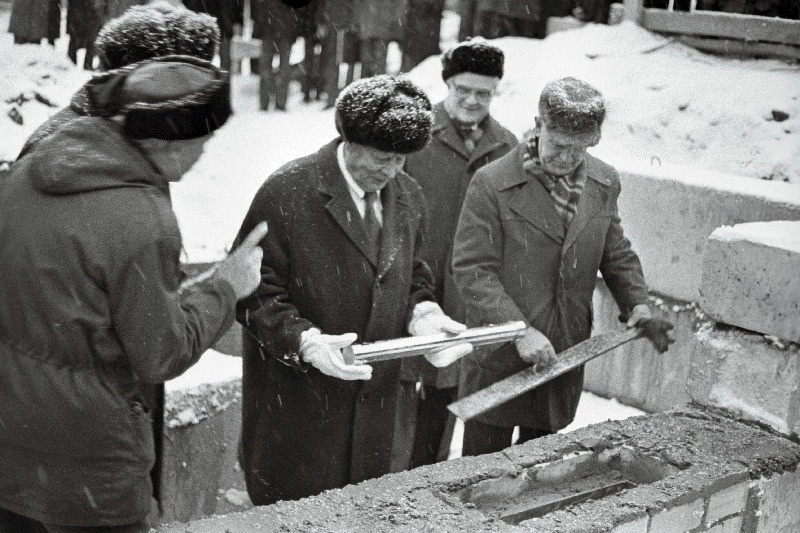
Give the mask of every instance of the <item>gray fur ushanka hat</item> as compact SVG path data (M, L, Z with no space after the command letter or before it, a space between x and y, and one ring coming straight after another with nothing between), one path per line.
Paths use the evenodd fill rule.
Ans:
M355 81L345 88L338 98L336 104L336 128L346 141L368 146L384 151L406 154L418 151L426 146L430 138L433 120L432 109L429 99L421 89L406 78L386 75L381 75Z
M111 20L102 27L95 41L95 48L100 61L100 70L110 70L150 58L171 55L183 55L197 57L209 61L213 59L216 47L220 41L220 34L216 20L208 15L194 12L183 7L176 7L164 1L151 4L131 7L122 15Z

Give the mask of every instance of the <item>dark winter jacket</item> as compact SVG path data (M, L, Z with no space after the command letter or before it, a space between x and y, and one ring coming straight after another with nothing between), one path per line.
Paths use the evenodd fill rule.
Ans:
M417 184L402 172L382 190L383 222L381 252L377 262L372 256L363 225L336 158L337 139L312 155L290 162L270 176L255 196L238 236L241 240L258 222L267 220L270 230L265 239L261 286L239 305L237 319L244 324L242 463L250 496L255 504L266 504L281 499L296 499L389 473L400 367L399 361L375 363L370 381L345 381L328 376L302 362L298 353L301 333L313 326L328 334L358 333L358 343L405 336L411 312L416 302L433 299L430 269L420 260L423 217L422 195Z
M51 43L59 37L60 13L59 0L14 0L11 12L8 31L13 34L17 43L31 43L38 44L42 38L47 38Z
M132 523L143 519L149 513L152 490L149 473L154 460L151 418L142 393L142 384L156 384L180 375L227 330L234 318L235 294L228 282L215 278L179 293L181 237L170 203L168 185L137 147L126 140L115 123L95 117L80 117L38 143L35 149L16 162L0 186L0 421L0 508L54 524L95 526Z
M517 145L516 137L489 115L483 125L484 133L471 154L467 149L461 136L445 110L442 102L434 106L434 123L431 143L424 150L407 156L405 169L421 186L427 207L427 220L423 259L433 271L436 299L451 318L460 321L464 321L464 309L453 281L452 270L452 247L459 216L469 182L477 169L509 152ZM440 388L457 386L459 365L455 364L438 370L419 358L404 360L402 374L403 380L414 381L421 379L427 385L435 385Z
M378 39L386 42L395 41L402 41L404 37L404 29L408 8L408 0L355 0L355 6L354 13L357 20L357 30L361 39Z
M617 208L620 185L617 173L612 167L589 155L578 171L587 173L586 183L575 214L567 232L548 192L539 180L526 172L522 166L525 143L510 153L476 172L467 192L456 234L453 252L453 267L456 281L466 306L468 326L523 320L546 335L558 353L588 338L592 323L592 297L599 269L624 315L636 305L647 302L647 292L639 260L623 233ZM505 427L522 426L553 431L563 428L573 420L582 389L583 371L581 367L478 417L479 422ZM468 395L527 367L511 342L493 351L480 349L464 358L459 395Z

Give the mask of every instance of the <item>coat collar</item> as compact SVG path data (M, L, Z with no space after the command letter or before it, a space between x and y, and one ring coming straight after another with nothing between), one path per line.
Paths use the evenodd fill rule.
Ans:
M407 191L402 188L400 181L396 178L388 182L381 193L383 208L383 224L381 234L381 248L379 256L368 241L360 215L353 201L343 175L339 167L335 150L342 140L338 138L320 149L318 153L318 172L319 176L318 191L327 198L326 209L351 241L378 271L378 277L382 277L392 265L400 248L399 241L402 237L401 224L409 218L410 199Z
M477 160L492 152L503 145L499 132L501 127L499 123L490 115L486 118L483 135L471 154L467 149L461 136L458 132L455 125L445 109L444 102L440 102L433 107L434 123L432 134L443 143L464 157L467 161L468 166Z
M554 207L550 194L541 182L523 169L523 159L525 152L525 144L521 142L508 156L513 160L513 171L501 175L497 190L506 190L522 185L511 197L508 207L556 242L563 243L562 254L574 243L580 233L608 198L608 189L611 185L610 180L601 173L593 157L588 154L585 162L579 170L586 173L587 179L578 204L577 212L570 225L568 230L565 230L563 220Z

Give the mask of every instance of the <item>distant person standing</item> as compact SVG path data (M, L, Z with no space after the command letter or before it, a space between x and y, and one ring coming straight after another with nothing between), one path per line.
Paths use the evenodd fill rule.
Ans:
M530 366L547 367L565 350L590 337L592 325L592 299L599 271L611 292L628 327L648 325L643 331L661 352L667 350L669 323L651 317L647 290L640 262L623 231L616 203L621 190L617 170L586 152L599 142L606 104L596 88L571 76L548 83L540 96L534 131L512 151L477 171L469 186L457 228L453 251L453 273L465 306L468 326L476 326L522 320L528 324L524 337L501 347L477 351L463 361L459 395L469 395ZM478 455L499 451L511 445L514 428L519 427L519 443L553 433L567 426L574 418L583 388L583 365L464 424L463 455Z
M360 48L362 68L360 77L369 77L386 73L388 46L390 42L402 42L405 35L405 27L409 5L409 0L355 0L355 15L357 19L357 29L360 40Z
M38 44L45 38L53 46L60 33L60 7L59 0L13 0L8 31L14 35L14 44Z
M409 0L404 36L401 46L402 54L402 62L401 71L408 72L428 57L441 54L440 43L441 26L445 2L445 0Z
M182 238L170 203L169 183L180 180L203 153L203 146L230 115L228 76L205 60L169 55L98 75L87 86L92 112L75 118L42 140L14 164L0 185L0 434L0 532L147 533L153 495L151 472L155 459L152 411L145 388L183 374L233 323L236 301L250 294L258 283L262 252L258 245L267 231L262 224L206 278L186 285L179 264Z
M92 70L95 56L94 41L100 29L104 22L102 14L96 10L96 0L68 0L66 28L69 36L68 57L77 65L77 52L80 48L85 50L82 68L86 70Z
M428 216L422 257L433 271L435 298L440 302L445 313L459 321L464 321L463 304L454 283L451 264L453 241L459 216L468 185L475 171L484 165L504 155L517 145L517 138L490 115L490 106L504 72L504 53L480 37L457 44L442 55L442 77L448 89L446 98L434 106L434 123L431 143L422 150L407 157L405 171L420 184L425 198ZM447 458L455 420L447 410L447 405L457 399L458 365L437 369L413 359L405 359L402 366L401 397L408 405L399 411L398 429L401 446L396 448L399 462L396 469L412 468Z
M322 56L321 61L323 66L324 88L327 98L326 108L332 108L340 91L340 65L345 65L346 70L344 86L349 85L354 80L356 63L360 62L360 44L357 32L357 25L354 14L354 6L355 0L321 0L322 5L318 9L320 23L322 27Z

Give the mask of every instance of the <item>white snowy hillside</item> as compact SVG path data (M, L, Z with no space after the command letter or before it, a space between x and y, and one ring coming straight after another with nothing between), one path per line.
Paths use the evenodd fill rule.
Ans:
M600 88L607 99L608 113L601 142L591 152L627 170L640 166L691 167L754 178L785 180L800 185L800 65L773 60L740 60L704 54L628 23L615 26L593 25L552 35L543 40L508 38L495 41L506 53L506 71L492 113L519 136L533 125L538 94L545 82L567 75L579 76ZM258 79L254 76L234 76L233 85L235 116L218 132L193 170L173 190L174 205L183 231L188 261L200 262L220 259L232 242L255 191L271 172L292 159L312 152L335 135L332 110L323 111L321 103L302 104L296 84L292 87L288 112L258 112ZM13 46L9 34L0 34L0 159L13 159L29 133L54 110L34 99L37 91L61 106L68 102L70 94L88 77L50 47ZM439 57L431 57L409 74L437 102L447 90L441 79ZM15 124L7 114L16 103L4 101L21 95L33 98L18 107L24 118L24 125Z

